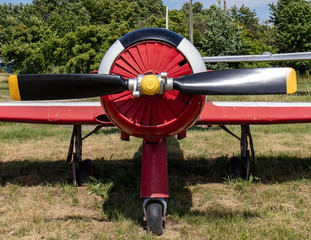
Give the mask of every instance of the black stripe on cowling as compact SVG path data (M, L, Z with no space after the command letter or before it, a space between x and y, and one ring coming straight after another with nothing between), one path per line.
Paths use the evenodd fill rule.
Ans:
M84 98L107 95L121 92L127 89L127 80L122 78L121 76L113 75L85 74L31 74L27 75L18 75L18 82L21 100L54 100L69 99Z
M160 41L165 42L176 47L176 49L179 44L179 43L185 38L180 35L174 32L167 29L159 28L147 28L143 29L140 29L129 33L125 35L119 39L119 40L125 49L126 48L135 43L150 40L156 40Z

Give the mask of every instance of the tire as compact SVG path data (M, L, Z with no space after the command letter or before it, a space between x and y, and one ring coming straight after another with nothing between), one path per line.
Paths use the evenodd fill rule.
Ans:
M243 162L245 167L244 166L245 171L244 178L247 182L249 180L251 168L251 163L249 154L249 150L247 151L247 155L246 160L245 158Z
M92 161L88 159L79 163L79 170L78 185L81 186L85 185L86 184L90 181L90 176L94 176L94 166Z
M147 230L152 233L159 236L163 234L163 228L162 213L163 213L162 209L162 205L159 203L150 203L147 207Z
M231 176L235 179L239 178L243 178L244 173L243 175L244 170L243 172L243 167L241 159L237 157L233 157L231 158L230 159L230 172Z
M77 162L76 156L74 152L73 156L72 167L72 175L74 184L78 184L79 186L79 164L80 166L79 162Z

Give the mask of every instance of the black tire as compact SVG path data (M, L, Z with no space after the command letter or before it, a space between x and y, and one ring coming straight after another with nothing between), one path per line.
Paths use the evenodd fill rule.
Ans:
M79 168L78 185L81 186L82 186L88 183L89 183L91 175L92 176L94 176L94 166L92 161L88 159L79 163Z
M248 149L247 154L247 156L244 160L243 158L244 162L243 160L242 163L244 167L244 178L247 182L249 180L251 167L251 163L249 153L250 153Z
M162 210L162 206L160 203L154 202L155 203L150 203L147 207L147 230L152 233L159 236L163 234L163 226L162 215L163 211Z
M243 173L244 171L242 162L240 158L236 157L232 157L231 159L230 157L230 172L231 176L235 179L239 178L243 178Z
M72 169L72 173L73 181L74 183L79 185L79 165L80 165L78 161L77 163L78 159L77 161L76 156L77 155L73 154Z

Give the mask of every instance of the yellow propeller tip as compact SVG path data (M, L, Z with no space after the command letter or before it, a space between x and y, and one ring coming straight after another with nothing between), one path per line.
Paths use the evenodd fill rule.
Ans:
M291 94L296 92L297 90L297 83L296 72L293 68L287 67L288 72L286 74L286 80L287 94Z
M9 77L8 81L9 85L9 89L11 98L17 101L21 101L21 99L19 89L17 75L13 75Z

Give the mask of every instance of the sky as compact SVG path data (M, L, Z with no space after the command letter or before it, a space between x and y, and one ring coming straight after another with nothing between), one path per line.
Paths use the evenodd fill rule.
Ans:
M227 9L230 8L235 5L238 7L242 6L243 4L248 7L252 10L255 10L258 16L261 20L265 20L269 19L269 8L268 4L271 3L275 3L278 1L276 0L247 0L249 1L241 0L226 0ZM176 9L180 9L183 4L184 3L188 1L186 0L163 0L164 5L165 5L170 9L168 10ZM218 0L200 0L198 1L202 3L204 8L209 8L210 5L214 4L218 4ZM221 0L222 5L223 4L223 0ZM195 0L192 1L195 2Z
M239 7L243 4L248 7L252 10L255 10L258 16L261 20L265 20L269 19L269 8L268 4L271 3L275 3L278 1L276 0L251 0L247 1L239 0L226 0L227 6L227 8L230 8L235 5ZM162 0L164 5L168 7L170 9L168 10L176 9L180 9L183 4L184 3L188 1L186 0ZM17 4L22 2L23 3L30 3L33 1L31 0L0 0L0 4L7 3L12 3ZM203 3L204 8L208 8L209 6L213 4L217 4L217 0L199 0L199 2ZM223 0L220 1L223 3ZM195 2L195 0L192 1Z

